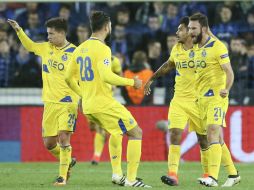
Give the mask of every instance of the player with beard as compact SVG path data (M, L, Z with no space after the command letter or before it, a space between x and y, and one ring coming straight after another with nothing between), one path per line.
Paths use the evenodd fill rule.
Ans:
M110 153L113 172L112 178L112 182L121 185L133 187L152 187L147 185L146 185L138 178L136 178L141 155L142 129L137 124L134 118L128 110L112 97L111 85L122 86L132 86L137 89L142 87L142 81L135 77L131 79L121 77L112 72L111 67L111 49L105 44L105 40L109 38L111 33L111 24L110 17L105 13L101 11L95 11L91 14L90 23L92 34L90 38L79 46L76 49L67 71L66 81L75 92L81 96L82 102L83 112L89 120L96 123L108 131L112 135L118 135L125 134L128 136L127 155L127 176L125 180L121 168L121 157L111 152Z
M204 130L207 130L209 149L208 166L209 176L205 178L200 178L199 182L206 186L219 186L217 181L221 162L224 162L226 168L229 174L227 181L223 186L232 186L240 182L240 177L232 161L230 153L221 136L221 128L226 126L225 121L225 117L228 107L228 97L229 91L233 83L234 77L230 62L227 48L222 42L209 35L209 31L208 20L206 16L200 13L196 13L190 17L189 28L189 32L195 45L193 47L195 55L194 59L196 68L196 87L200 111L203 122Z
M195 76L194 53L192 49L193 44L191 38L188 33L189 17L183 17L180 22L178 29L176 33L178 42L172 49L169 59L160 67L146 84L145 87L145 93L146 95L150 94L150 86L155 79L167 73L171 70L175 68L176 69L175 86L175 90L174 97L170 104L169 114L168 118L170 122L169 128L170 136L170 143L168 155L168 175L161 177L162 182L169 185L174 186L178 185L178 169L180 158L180 153L182 134L185 127L189 124L189 131L195 131L199 141L201 157L201 161L203 168L204 175L208 174L207 167L207 157L208 152L207 150L208 146L206 132L201 126L201 122L199 110L196 100L195 85Z

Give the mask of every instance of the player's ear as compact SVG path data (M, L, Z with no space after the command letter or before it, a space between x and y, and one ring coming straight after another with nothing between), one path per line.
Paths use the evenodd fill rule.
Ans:
M202 32L204 33L208 33L208 27L202 27Z

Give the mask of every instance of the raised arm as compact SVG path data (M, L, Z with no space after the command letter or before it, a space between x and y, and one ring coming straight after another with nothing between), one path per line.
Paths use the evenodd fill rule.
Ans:
M166 74L175 67L174 63L169 60L165 62L153 75L147 82L145 85L144 89L144 93L145 95L149 95L151 92L151 91L150 87L154 80L161 76L165 75Z
M38 55L40 51L40 49L42 49L41 45L43 44L41 43L37 43L33 41L27 36L23 30L15 20L8 19L7 22L8 20L8 22L16 32L22 44L29 52L33 52Z

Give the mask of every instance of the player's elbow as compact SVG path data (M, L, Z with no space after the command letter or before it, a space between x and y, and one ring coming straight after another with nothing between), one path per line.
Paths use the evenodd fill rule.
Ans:
M109 79L109 78L104 75L101 75L101 80L104 82L108 83Z

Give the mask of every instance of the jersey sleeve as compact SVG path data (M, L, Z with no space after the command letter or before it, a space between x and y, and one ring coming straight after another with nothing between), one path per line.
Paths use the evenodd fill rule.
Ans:
M228 55L228 50L225 45L221 42L217 42L217 46L216 44L215 48L216 46L215 51L215 57L216 59L219 63L221 65L225 64L230 63L229 54Z
M44 49L47 43L48 42L38 43L37 43L31 40L25 33L21 28L17 33L18 37L20 40L22 44L25 48L26 49L30 52L32 52L37 55L41 55L45 49Z
M98 60L97 67L100 76L103 81L112 85L121 86L133 86L134 84L134 80L132 79L125 78L121 77L116 74L112 72L111 63L111 52L110 48L106 47L105 48L103 51L98 54Z
M121 64L118 58L113 56L112 63L111 62L112 66L111 64L112 72L113 72L119 75L120 75L122 71Z

